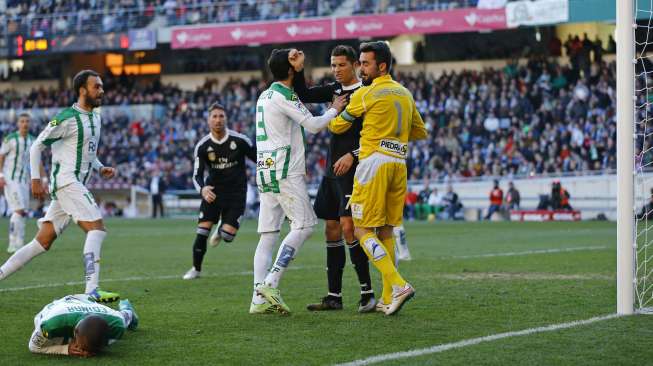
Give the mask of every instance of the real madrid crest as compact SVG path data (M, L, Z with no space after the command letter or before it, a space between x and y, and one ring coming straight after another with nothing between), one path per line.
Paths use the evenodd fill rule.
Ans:
M230 149L232 150L236 150L237 146L237 143L236 145L235 141L232 140L230 145Z
M208 159L212 162L216 160L216 156L215 152L212 147L209 147L207 150Z

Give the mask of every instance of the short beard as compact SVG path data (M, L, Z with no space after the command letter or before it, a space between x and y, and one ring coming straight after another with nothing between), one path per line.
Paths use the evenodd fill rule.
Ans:
M363 86L368 86L372 84L373 80L371 77L367 77L362 79L361 82Z

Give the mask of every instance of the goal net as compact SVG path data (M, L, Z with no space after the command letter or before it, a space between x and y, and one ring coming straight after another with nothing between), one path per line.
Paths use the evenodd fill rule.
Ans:
M150 195L149 191L141 187L136 186L132 186L131 189L130 200L128 208L130 214L126 214L127 217L143 218L151 216L152 202L151 193Z
M618 103L618 128L617 155L622 154L621 166L618 184L619 208L624 214L618 218L625 221L626 209L624 205L628 205L629 221L634 224L627 228L626 223L618 221L618 313L629 314L633 312L648 313L653 312L653 32L653 0L629 0L624 2L618 2L618 6L632 4L632 9L619 9L617 26L618 42L617 56L618 68L621 66L621 81L618 69L617 80L618 85L617 96L622 103ZM626 25L626 10L631 14ZM631 75L626 79L625 68ZM625 36L626 32L631 36L630 40ZM632 190L628 190L628 185L632 185ZM626 239L629 230L630 240ZM631 265L626 265L626 261L630 261ZM626 160L626 153L631 156ZM631 100L625 101L629 95ZM627 58L629 65L625 65Z

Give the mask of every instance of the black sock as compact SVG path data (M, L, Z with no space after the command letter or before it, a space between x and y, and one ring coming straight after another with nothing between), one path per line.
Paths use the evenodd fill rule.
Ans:
M342 280L344 268L346 260L346 255L343 240L339 240L337 241L327 241L327 273L329 293L335 295L340 295L342 290Z
M210 231L211 230L199 227L197 229L197 233L193 247L193 266L197 271L201 271L201 268L204 256L207 250L207 241Z
M361 294L373 294L372 289L370 273L369 266L369 260L367 256L357 240L353 242L348 244L350 255L350 259L353 265L357 275L360 284Z

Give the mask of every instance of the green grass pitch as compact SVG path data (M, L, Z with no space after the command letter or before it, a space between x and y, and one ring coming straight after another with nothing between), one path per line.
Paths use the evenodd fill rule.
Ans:
M257 240L254 222L245 222L235 242L208 249L202 279L184 282L180 277L191 265L191 252L195 223L189 220L107 220L109 234L104 244L101 271L102 288L120 293L132 301L141 319L139 329L108 348L105 353L93 361L30 354L26 346L33 327L33 317L45 304L58 297L83 291L82 232L71 226L49 252L39 257L7 280L0 282L0 365L72 364L145 365L325 365L351 361L375 355L428 347L489 335L591 318L616 312L616 224L597 222L565 223L406 223L413 261L400 263L401 272L415 287L418 295L395 317L356 313L357 285L350 263L344 273L344 312L309 313L304 306L326 294L325 252L321 225L299 253L281 283L282 294L294 312L289 316L266 315L254 316L248 314L252 285L252 259ZM634 316L609 320L565 330L504 339L413 358L385 362L384 365L639 365L653 364L653 316ZM6 220L0 222L0 261L6 260ZM376 291L380 290L379 273L372 268ZM34 234L35 222L29 221L28 239Z

